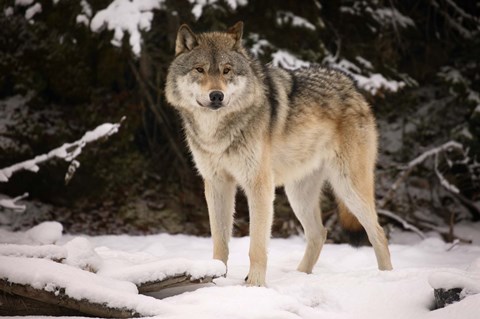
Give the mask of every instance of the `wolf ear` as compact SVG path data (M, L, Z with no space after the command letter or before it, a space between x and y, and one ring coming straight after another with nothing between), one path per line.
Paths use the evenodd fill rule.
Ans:
M175 55L177 56L182 53L187 51L191 51L192 49L198 45L197 37L196 36L190 28L185 24L183 24L179 29L177 34L175 51Z
M232 48L236 50L241 48L242 44L243 27L244 25L242 21L238 21L234 26L230 27L227 31L227 33L231 35L235 41L234 47Z

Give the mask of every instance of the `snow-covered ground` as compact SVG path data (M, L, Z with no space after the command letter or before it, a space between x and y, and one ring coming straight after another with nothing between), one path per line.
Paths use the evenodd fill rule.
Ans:
M215 284L198 285L185 288L174 288L150 295L162 299L157 301L152 298L135 298L140 306L160 312L158 318L376 318L463 318L480 318L480 294L469 295L461 301L442 309L431 311L434 303L433 290L429 282L434 274L442 274L433 280L437 284L446 273L460 274L469 267L477 272L471 276L473 282L464 284L478 289L480 277L480 223L463 226L463 236L473 238L474 244L449 244L432 237L421 241L416 239L416 235L396 234L392 240L409 244L390 244L394 270L390 272L377 271L373 252L370 247L354 248L347 245L329 244L325 245L319 261L312 274L308 275L294 271L303 253L305 242L300 236L287 239L271 239L266 287L246 287L243 280L248 270L248 238L233 238L230 245L231 251L227 277L215 279ZM56 245L63 247L69 252L90 245L97 254L109 262L99 266L98 274L113 274L116 267L124 267L127 260L134 264L136 260L177 260L177 264L186 259L193 261L209 261L211 253L211 239L191 236L160 234L148 236L111 236L85 237L84 243L71 235L64 235L56 239ZM32 231L25 236L16 235L19 240L32 239ZM0 241L11 235L3 230L0 234ZM45 244L45 234L39 234L38 238ZM17 267L4 264L0 268ZM2 257L5 262L14 257ZM43 229L50 230L53 224Z

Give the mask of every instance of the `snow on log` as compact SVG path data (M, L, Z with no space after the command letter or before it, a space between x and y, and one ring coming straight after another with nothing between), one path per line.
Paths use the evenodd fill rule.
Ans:
M10 257L0 256L0 289L8 293L25 297L79 311L90 315L104 317L125 317L158 315L164 312L165 305L162 301L151 297L138 294L137 287L133 283L100 276L77 268L44 259L36 259L20 257Z
M182 258L176 258L174 259L163 260L123 267L117 269L101 270L97 273L107 277L131 282L139 286L146 283L154 281L160 281L169 278L184 275L188 276L193 280L200 280L204 278L211 277L217 278L226 274L226 266L218 260L194 261Z
M36 258L42 258L49 259L54 261L59 262L67 258L67 250L63 247L55 245L44 245L34 246L30 245L8 244L0 244L0 255L5 256L21 257Z
M210 282L215 278L226 275L226 266L220 260L196 261L180 258L156 261L108 270L100 270L98 273L104 276L120 280L128 281L136 284L140 293L151 292L157 291L168 288L182 286L199 283L206 283Z

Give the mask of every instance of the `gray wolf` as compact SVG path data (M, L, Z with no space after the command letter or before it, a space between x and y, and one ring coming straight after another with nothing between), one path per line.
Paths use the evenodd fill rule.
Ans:
M243 189L248 199L250 222L250 267L246 284L258 286L265 285L267 261L267 247L271 232L275 186L283 186L292 208L303 227L307 243L305 253L298 267L299 272L311 273L326 239L327 232L322 223L319 200L324 182L329 181L339 202L340 216L344 227L352 229L363 227L373 247L380 271L392 269L386 236L378 221L374 199L374 169L377 152L377 138L376 123L369 105L357 90L353 81L342 72L318 66L290 71L275 67L262 65L246 51L242 44L243 23L239 22L225 32L212 32L196 34L185 24L180 27L176 40L175 57L169 68L165 91L167 100L178 112L182 120L187 142L198 170L204 180L213 244L213 258L227 263L229 251L228 244L232 230L235 194L238 186Z

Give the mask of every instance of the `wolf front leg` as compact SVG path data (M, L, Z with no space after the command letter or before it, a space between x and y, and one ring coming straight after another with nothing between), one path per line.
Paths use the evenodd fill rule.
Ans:
M249 205L250 225L250 248L249 252L250 262L250 268L249 273L246 279L248 285L253 286L264 286L265 282L267 262L267 248L271 233L273 214L274 186L272 172L265 171L260 174L246 190Z
M205 195L208 208L210 225L213 242L213 258L223 261L227 265L229 251L228 244L232 232L235 196L236 190L236 184L232 177L225 174L209 179L205 179Z

